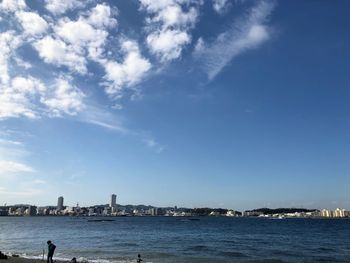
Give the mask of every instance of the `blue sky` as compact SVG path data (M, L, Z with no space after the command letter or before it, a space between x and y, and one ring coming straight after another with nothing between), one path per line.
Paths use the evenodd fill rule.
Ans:
M316 208L350 207L349 187L350 127L349 121L350 107L349 70L350 66L349 1L314 1L172 0L86 1L44 0L1 0L0 8L0 203L56 204L58 196L63 195L67 205L87 205L107 203L111 192L118 195L118 203L149 204L158 206L219 207L242 209L261 207L298 206Z

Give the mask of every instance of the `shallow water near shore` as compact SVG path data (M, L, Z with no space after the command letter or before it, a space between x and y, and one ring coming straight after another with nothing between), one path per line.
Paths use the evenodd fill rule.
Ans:
M51 239L56 245L56 259L70 259L74 257L96 262L135 262L136 257L139 252L145 262L163 262L167 263L180 262L277 262L350 262L350 220L314 219L295 219L273 220L261 218L223 218L201 217L199 221L192 221L185 218L167 217L117 217L108 222L88 222L88 218L66 217L0 217L0 250L9 253L14 253L31 258L41 258L43 249L47 247L45 241Z

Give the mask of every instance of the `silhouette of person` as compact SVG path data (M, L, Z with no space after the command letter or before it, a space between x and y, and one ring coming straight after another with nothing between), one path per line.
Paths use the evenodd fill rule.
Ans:
M141 255L139 253L138 256L137 263L140 263L144 260L141 259Z
M47 242L48 247L47 262L48 263L53 263L53 257L56 246L49 240Z

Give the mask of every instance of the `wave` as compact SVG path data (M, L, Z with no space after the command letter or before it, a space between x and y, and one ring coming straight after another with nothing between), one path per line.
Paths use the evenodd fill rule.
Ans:
M125 259L121 260L113 259L104 259L100 258L96 259L88 259L83 257L79 257L78 259L77 257L77 261L81 263L135 263L136 261L136 259ZM19 255L21 258L41 260L43 258L42 255L38 256L32 255L28 255L25 253ZM55 256L54 259L55 260L63 262L70 262L71 260L71 258L62 256L58 257ZM151 261L143 261L146 263L154 263ZM11 252L10 255L11 256L12 256Z

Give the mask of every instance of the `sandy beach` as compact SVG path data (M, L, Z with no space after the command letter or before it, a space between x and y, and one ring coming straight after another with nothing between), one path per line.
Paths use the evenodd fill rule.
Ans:
M1 263L44 263L42 262L46 263L46 257L44 261L40 259L30 259L18 257L10 257L6 260L0 260ZM69 261L60 261L54 260L55 263L60 263L67 262Z

